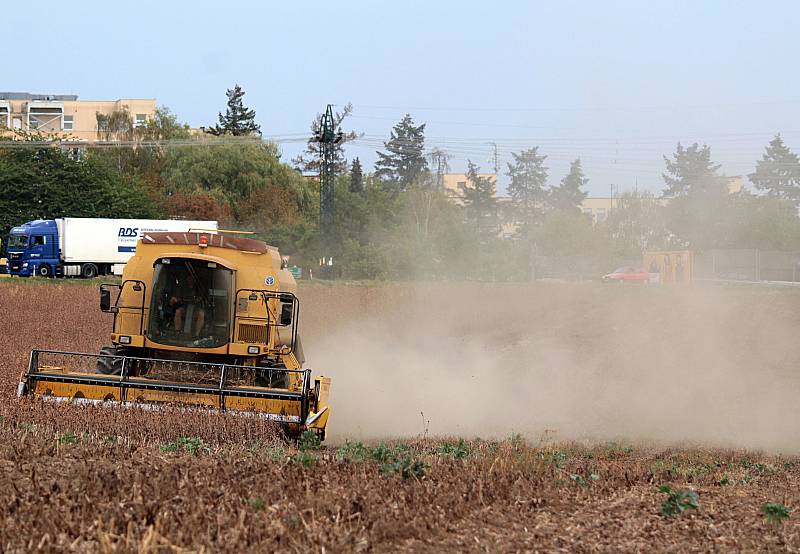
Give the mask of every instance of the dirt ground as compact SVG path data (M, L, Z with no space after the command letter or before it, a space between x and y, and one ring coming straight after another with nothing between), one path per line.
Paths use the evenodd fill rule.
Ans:
M33 346L97 352L110 332L110 317L99 313L96 287L19 284L6 280L0 286L0 543L2 551L309 551L324 552L373 551L800 551L800 526L794 513L782 524L768 523L760 510L768 502L800 507L800 444L796 331L800 317L800 290L745 288L668 288L550 284L522 285L454 284L373 287L315 285L301 289L301 325L308 366L333 378L330 439L325 446L284 444L265 423L209 414L183 415L42 404L14 399L15 384ZM698 493L699 507L670 518L662 514L663 485Z

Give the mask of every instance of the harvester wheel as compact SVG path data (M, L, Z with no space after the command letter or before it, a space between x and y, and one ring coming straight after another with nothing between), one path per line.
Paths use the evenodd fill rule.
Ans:
M97 373L109 375L120 375L122 371L122 357L116 357L119 356L125 356L129 354L124 347L106 346L100 349L100 355L97 359L96 369ZM113 357L106 357L108 356L115 356Z
M285 368L281 363L279 367L262 365L261 367L267 370L266 375L256 378L256 385L271 388L288 389L289 385L289 376L287 372L279 370Z

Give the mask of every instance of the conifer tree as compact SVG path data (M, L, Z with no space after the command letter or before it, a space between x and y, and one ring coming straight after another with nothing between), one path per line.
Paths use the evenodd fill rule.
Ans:
M767 146L761 160L757 162L755 172L748 176L751 182L760 190L766 192L768 196L776 197L792 201L796 206L800 205L800 160L797 154L790 150L784 143L779 133Z
M686 148L679 143L677 149L671 158L664 156L666 170L663 176L666 186L663 194L669 199L666 209L669 232L673 235L672 243L677 247L699 250L726 247L729 239L725 222L734 204L734 198L728 191L727 178L716 173L721 166L711 161L711 149L706 145L700 146L696 143Z
M726 191L726 182L717 175L720 165L712 162L710 146L705 145L699 146L697 142L685 149L679 142L676 151L671 159L665 156L666 172L662 174L667 187L664 191L664 195L671 198L689 196L695 193L718 193Z
M378 160L375 165L375 174L384 184L387 188L397 191L404 191L414 183L418 176L428 169L428 165L424 151L424 136L425 124L415 125L410 115L406 114L404 118L393 127L389 140L384 143L387 153L377 152Z
M351 169L350 182L350 191L354 193L359 193L363 192L363 169L360 160L357 156L353 161Z
M495 182L488 177L480 175L480 167L468 160L468 170L466 174L467 182L463 192L464 202L468 219L475 227L480 237L487 239L497 234L498 216L495 195Z
M244 106L242 99L245 93L237 83L233 89L227 89L226 94L228 99L227 104L226 114L219 113L218 118L220 122L208 131L212 134L219 136L224 135L243 136L254 135L261 136L261 130L259 125L255 123L255 111Z
M559 185L550 189L549 193L548 203L552 209L566 213L575 213L580 211L580 206L587 194L582 188L588 183L588 179L584 177L580 159L579 158L571 162L569 173L561 180Z
M546 192L545 188L548 175L548 169L544 164L547 156L539 154L537 146L518 153L512 153L513 163L508 163L508 170L507 174L511 179L508 189L515 215L521 225L520 229L524 234L529 226L534 222L541 211L546 198Z

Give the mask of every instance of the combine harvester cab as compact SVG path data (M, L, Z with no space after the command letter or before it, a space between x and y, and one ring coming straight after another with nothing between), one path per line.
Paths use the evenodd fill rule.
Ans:
M256 240L208 232L172 233L145 233L124 270L122 284L100 286L100 309L114 315L111 345L94 354L48 350L33 350L17 394L82 403L117 403L140 406L173 405L187 410L196 407L267 418L282 425L292 437L311 429L323 440L329 415L328 400L331 378L312 375L311 370L303 368L304 359L298 329L299 305L294 277L283 266L278 250Z

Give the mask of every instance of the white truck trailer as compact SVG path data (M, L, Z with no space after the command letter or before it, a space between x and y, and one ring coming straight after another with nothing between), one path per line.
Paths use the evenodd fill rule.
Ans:
M8 238L8 272L13 275L28 276L78 276L88 278L107 274L121 275L125 264L135 251L138 240L146 232L162 231L173 232L188 232L193 230L216 231L218 227L217 221L75 218L61 218L52 220L35 220L13 228Z

